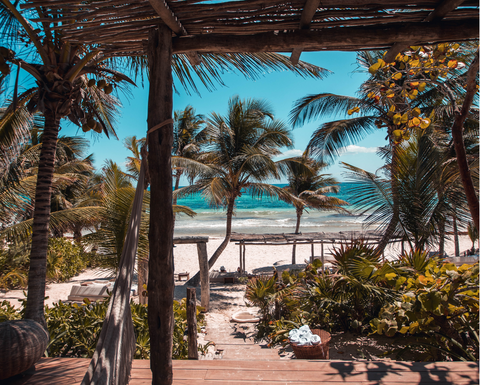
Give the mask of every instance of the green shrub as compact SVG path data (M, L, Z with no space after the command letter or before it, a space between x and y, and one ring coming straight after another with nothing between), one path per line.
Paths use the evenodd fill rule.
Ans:
M64 238L49 238L47 257L47 280L55 282L64 282L77 275L87 267L91 267L96 265L96 254L91 252L84 252L82 247ZM29 265L29 258L30 252L29 248L23 247L19 248L12 246L0 251L0 288L7 290L17 288L24 288L27 286Z
M321 271L321 260L316 260L302 271L284 272L280 280L276 277L266 278L255 278L247 284L246 297L250 304L260 307L261 321L257 326L256 339L265 339L272 345L283 341L287 330L306 324L313 328L320 328L332 332L339 331L368 332L370 320L377 316L383 305L394 300L398 295L390 283L391 277L395 270L390 264L382 262L374 247L367 245L360 241L353 241L349 244L342 245L334 251L333 255L335 259L333 263L336 269L336 274Z
M15 308L9 301L5 300L4 299L0 305L0 323L3 322L11 320L21 319L22 318L22 314L21 310Z
M46 352L48 357L74 357L91 358L95 350L107 310L109 301L99 302L90 302L86 298L82 304L58 302L51 307L45 306L45 316L51 339ZM150 341L148 323L148 305L130 303L136 341L135 359L150 359ZM186 298L179 302L174 300L174 329L172 354L174 359L186 359L188 355L188 343L184 338L187 330L186 309ZM16 309L7 301L3 301L0 306L0 322L22 318L22 310ZM198 327L202 324L204 317L200 312L201 308L197 306L197 317ZM199 345L199 351L203 351L206 347Z
M24 247L16 248L12 246L4 249L0 249L0 289L6 290L19 287L25 287L27 283L28 277L29 257Z
M47 279L57 282L63 282L68 280L73 277L86 268L87 264L81 247L74 243L64 238L51 238L49 241L47 256Z
M402 295L401 300L385 305L377 317L370 322L373 333L382 334L393 337L398 334L409 335L416 335L423 338L419 344L430 349L430 360L442 360L446 359L461 360L478 360L479 344L479 271L478 263L472 266L464 265L458 268L452 263L442 263L437 260L433 259L427 263L422 272L417 272L407 278L399 274L396 278L398 288Z

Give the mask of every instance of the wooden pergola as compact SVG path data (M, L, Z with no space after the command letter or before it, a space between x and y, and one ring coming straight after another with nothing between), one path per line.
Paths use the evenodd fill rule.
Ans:
M171 152L173 136L172 132L172 55L187 55L191 65L202 65L202 55L223 53L290 52L292 63L297 63L302 51L388 49L387 62L407 46L478 39L479 8L478 0L420 0L415 2L400 0L258 0L207 3L199 0L116 0L95 1L73 0L30 0L24 7L29 8L40 7L45 17L39 20L61 30L64 38L72 42L90 43L96 46L102 56L147 56L150 70L150 84L148 108L148 160L152 200L150 210L149 313L151 341L151 365L154 384L170 384L172 380L172 367L171 352L173 320L173 229Z

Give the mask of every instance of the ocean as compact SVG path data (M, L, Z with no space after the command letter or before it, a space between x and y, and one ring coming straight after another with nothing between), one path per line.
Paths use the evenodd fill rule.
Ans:
M252 197L249 193L245 193L236 200L236 208L232 223L232 231L239 233L257 234L272 233L293 233L296 225L296 213L294 207L280 200L267 197L260 199ZM208 203L198 194L184 198L178 200L177 204L187 206L197 213L195 217L191 218L183 214L177 216L175 224L175 236L188 236L203 235L215 237L221 237L225 235L226 219L226 210L211 208ZM318 232L361 231L365 216L343 214L332 211L309 210L302 215L300 227L301 233ZM334 196L349 202L349 183L341 183L339 193ZM286 185L277 184L282 187Z

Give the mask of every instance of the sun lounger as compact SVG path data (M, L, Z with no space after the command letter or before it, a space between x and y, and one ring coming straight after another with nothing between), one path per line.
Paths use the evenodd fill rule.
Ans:
M70 294L68 297L68 301L83 301L84 298L87 298L91 301L103 300L109 296L108 291L111 291L113 289L113 285L109 284L93 283L85 285L76 284L72 286Z

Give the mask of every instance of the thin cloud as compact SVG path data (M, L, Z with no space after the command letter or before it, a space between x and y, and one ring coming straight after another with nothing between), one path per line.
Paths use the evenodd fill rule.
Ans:
M302 156L303 152L303 150L297 149L291 149L284 152L280 155L274 158L277 160L279 160L293 157L297 157Z
M339 152L343 155L347 154L366 153L376 153L378 148L379 147L364 147L356 145L348 145L350 146L343 147Z

